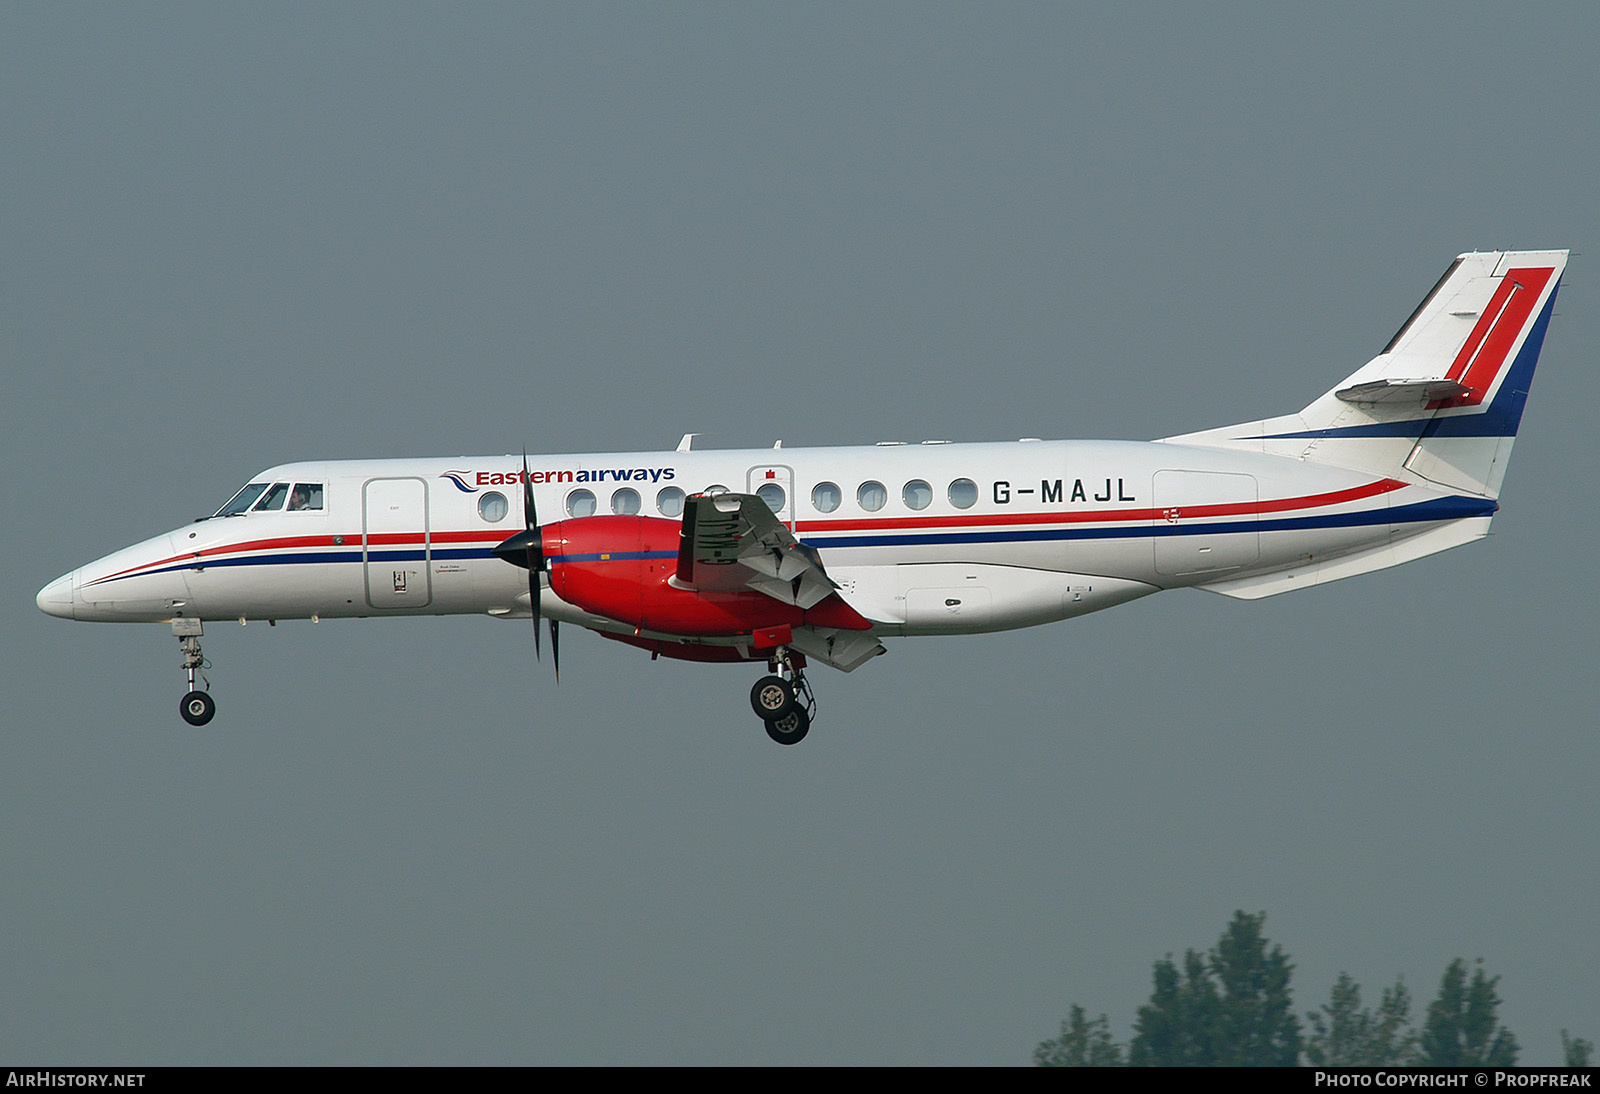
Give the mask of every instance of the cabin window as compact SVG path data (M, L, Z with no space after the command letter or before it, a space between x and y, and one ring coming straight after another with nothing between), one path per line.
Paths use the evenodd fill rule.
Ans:
M842 494L840 488L832 482L821 482L814 487L811 497L814 508L818 511L824 513L831 513L838 509L842 499Z
M706 487L703 492L705 495L712 496L729 493L728 487L720 484L714 484Z
M247 511L267 487L268 483L262 482L248 484L243 488L223 507L214 515L219 516L228 516L241 514Z
M875 512L883 508L887 499L887 490L882 483L870 480L861 484L857 492L858 502L861 508L869 512Z
M614 515L629 516L638 514L641 507L641 498L638 492L631 488L621 488L614 492L611 499L611 508Z
M659 512L670 518L677 518L681 516L684 510L685 494L682 489L675 487L667 487L658 492L656 499L656 506Z
M505 495L491 490L480 497L477 508L480 515L487 522L494 523L503 519L509 511L509 504Z
M931 485L922 480L913 480L905 484L902 493L902 497L905 505L912 510L923 510L931 503L932 495Z
M597 503L595 495L587 489L577 489L568 494L566 500L566 510L569 516L576 518L588 517L594 515L597 509Z
M978 489L973 480L961 478L951 482L948 491L948 496L952 505L959 509L969 509L976 503L978 496Z
M296 483L290 493L288 507L288 511L319 511L323 509L323 484L316 484Z
M275 483L265 494L259 502L253 507L253 511L258 512L281 510L289 493L289 483Z
M767 482L757 489L756 493L774 513L781 513L786 503L786 493L781 485L774 482Z

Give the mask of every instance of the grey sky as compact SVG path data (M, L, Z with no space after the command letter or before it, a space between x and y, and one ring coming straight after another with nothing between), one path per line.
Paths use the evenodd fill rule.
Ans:
M215 508L254 471L288 459L664 447L696 429L714 446L1170 434L1299 408L1378 350L1459 250L1594 245L1600 14L1591 6L74 6L0 7L0 448L6 459L5 731L0 736L0 1060L97 1062L1021 1063L1077 1001L1126 1032L1157 956L1212 943L1235 908L1268 911L1267 933L1295 958L1298 1010L1317 1006L1342 968L1375 994L1401 972L1423 1004L1451 957L1485 958L1528 1062L1557 1062L1560 1027L1600 1040L1594 457L1600 315L1588 256L1570 266L1490 539L1410 566L1252 605L1181 591L1056 627L979 638L904 640L856 674L813 673L823 712L804 746L773 747L746 708L749 670L666 663L569 630L560 688L532 660L530 628L474 618L207 628L219 719L201 732L180 723L177 645L163 628L65 624L35 610L34 592L64 570Z

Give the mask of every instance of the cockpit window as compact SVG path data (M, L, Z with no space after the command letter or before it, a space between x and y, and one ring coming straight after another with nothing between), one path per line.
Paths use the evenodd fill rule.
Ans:
M323 511L325 483L294 483L277 483L253 482L241 489L215 516L221 517L239 515L249 512L283 511L287 500L287 511Z
M281 509L289 492L289 483L275 483L271 487L253 508L254 513Z
M229 516L244 513L267 487L267 483L250 483L242 489L221 509L217 512L216 516Z

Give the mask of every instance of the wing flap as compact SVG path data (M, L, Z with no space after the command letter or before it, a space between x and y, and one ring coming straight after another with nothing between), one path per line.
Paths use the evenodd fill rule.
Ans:
M888 652L876 637L862 632L824 628L804 627L794 629L791 646L808 656L845 672L850 672L874 657Z
M828 577L816 550L798 541L761 498L750 494L723 493L714 495L695 494L686 499L676 577L681 586L704 591L754 590L781 602L809 610L837 591L838 586Z

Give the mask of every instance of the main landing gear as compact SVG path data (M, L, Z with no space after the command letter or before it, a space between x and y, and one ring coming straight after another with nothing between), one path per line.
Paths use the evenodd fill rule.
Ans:
M203 655L199 639L203 633L201 621L197 619L178 618L173 620L173 633L179 640L189 689L180 702L180 712L184 720L192 726L204 726L212 720L216 711L216 704L209 693L209 682L201 670L208 665ZM206 690L197 690L194 683L198 672Z
M750 696L753 710L762 719L769 737L780 744L791 745L803 740L809 731L817 704L804 674L805 658L800 654L779 646L769 661L769 674L756 682Z

